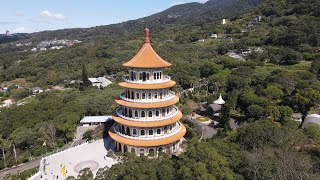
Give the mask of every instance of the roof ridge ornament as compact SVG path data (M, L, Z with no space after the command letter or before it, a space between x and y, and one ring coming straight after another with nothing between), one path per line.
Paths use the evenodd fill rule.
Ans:
M145 31L145 36L144 43L150 43L149 34L149 29L147 28L145 28L144 33Z

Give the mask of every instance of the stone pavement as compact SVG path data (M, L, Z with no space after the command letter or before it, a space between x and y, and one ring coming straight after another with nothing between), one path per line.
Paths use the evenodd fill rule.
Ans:
M112 148L113 144L111 139L109 138L102 140L104 139L99 140L89 143L82 144L78 146L74 147L53 155L43 158L40 164L40 169L42 173L42 178L47 180L56 179L66 179L62 175L61 170L64 165L66 168L67 176L73 176L77 177L79 171L87 167L89 167L93 173L95 175L99 168L104 168L105 166L110 167L114 164L118 163L117 161L110 158L106 156L110 148Z

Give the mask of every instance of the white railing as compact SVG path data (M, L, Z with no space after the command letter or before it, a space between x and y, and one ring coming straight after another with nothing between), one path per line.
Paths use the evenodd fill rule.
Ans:
M145 81L137 79L135 80L131 80L129 76L127 75L126 74L123 78L124 81L129 83L142 84L153 84L162 83L169 82L171 79L171 77L167 75L164 75L164 77L165 78L156 80L152 79L148 80Z
M175 94L173 91L170 91L168 95L165 97L161 99L160 98L156 99L148 99L147 96L148 93L146 93L146 99L130 99L125 97L125 92L120 93L120 98L123 100L130 102L148 103L153 102L161 102L169 100L173 98L174 98ZM159 94L158 97L160 96Z
M124 119L130 120L133 121L147 122L158 121L165 120L173 117L177 115L178 113L178 108L174 106L173 110L168 116L160 117L161 116L157 117L151 117L153 118L147 117L148 115L146 112L146 117L144 118L138 117L140 118L131 118L123 115L121 107L119 108L117 108L116 113L118 116ZM140 111L138 109L138 111L140 115ZM159 114L161 114L160 112Z
M175 129L174 129L169 133L165 134L161 136L154 136L156 135L155 132L153 136L146 137L132 136L124 134L119 131L119 125L114 123L113 128L116 134L125 138L137 140L154 140L166 138L174 135L180 131L181 129L181 123L179 122L176 123L179 125L177 125ZM148 133L146 130L146 134Z

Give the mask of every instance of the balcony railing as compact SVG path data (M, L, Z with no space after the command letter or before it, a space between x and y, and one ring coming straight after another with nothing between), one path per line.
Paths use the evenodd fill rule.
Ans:
M132 81L128 75L125 75L123 78L124 81L129 83L142 84L153 84L162 83L169 82L171 79L171 77L167 75L166 76L165 74L163 79L153 80L155 79L145 80L145 81L137 79L133 80Z
M178 108L174 106L173 110L168 116L160 117L161 116L157 117L149 117L147 116L148 114L146 113L146 117L141 118L143 117L136 118L124 116L121 108L118 108L116 111L117 115L122 118L125 119L133 121L148 122L164 120L171 118L177 115L178 113ZM140 112L139 109L138 112ZM161 115L161 112L160 113Z
M155 132L154 135L147 135L150 137L133 136L124 134L120 132L119 128L119 124L115 124L114 123L113 128L116 134L118 134L118 135L129 139L140 140L154 140L166 138L174 135L180 131L181 129L181 123L179 122L177 122L178 125L169 133L159 136L156 136ZM147 131L146 129L146 136L148 132Z
M161 102L166 101L172 99L175 95L176 94L172 91L170 91L168 95L165 97L161 99L160 98L156 99L148 99L147 96L148 93L146 93L146 95L145 99L132 99L125 97L125 92L123 92L120 94L120 98L123 100L130 102L148 103L153 102ZM157 96L160 97L160 95Z

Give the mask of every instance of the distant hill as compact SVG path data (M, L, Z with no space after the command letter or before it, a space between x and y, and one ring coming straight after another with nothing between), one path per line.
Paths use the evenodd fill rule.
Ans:
M261 0L210 0L205 3L191 3L176 5L168 9L150 16L134 20L132 20L116 24L100 26L89 28L81 28L63 29L59 30L38 32L29 34L28 37L34 40L43 40L56 38L59 39L65 38L74 39L87 40L100 38L102 36L117 36L130 33L131 34L139 32L147 26L151 29L162 29L160 28L167 25L190 24L197 24L212 21L217 21L223 18L231 19L245 12L250 10L261 2Z

